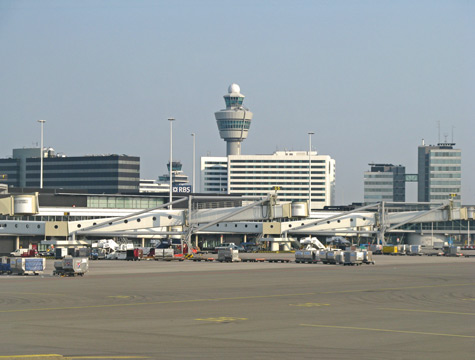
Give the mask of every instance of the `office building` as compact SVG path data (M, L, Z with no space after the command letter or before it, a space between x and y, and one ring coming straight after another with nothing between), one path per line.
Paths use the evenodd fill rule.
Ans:
M94 155L69 157L55 154L54 149L48 149L44 151L43 168L43 189L58 189L79 190L91 193L131 193L139 191L140 168L140 158L126 155ZM9 177L5 183L12 187L21 187L36 188L40 186L40 148L28 148L26 149L14 149L12 159L0 159L0 174L5 174Z
M202 181L202 192L224 193L247 196L265 197L277 187L279 200L284 202L309 201L309 160L311 160L311 199L312 209L321 209L325 206L334 205L335 189L335 160L327 155L318 155L316 151L309 152L305 151L278 151L270 155L231 155L227 157L205 157L201 158Z
M400 165L386 164L378 164L370 163L370 171L364 172L364 202L367 204L384 201L393 202L405 202L405 167Z
M461 149L454 149L455 143L440 143L436 145L426 145L423 143L418 149L418 202L429 202L440 203L447 200L453 200L453 205L460 208L461 202Z

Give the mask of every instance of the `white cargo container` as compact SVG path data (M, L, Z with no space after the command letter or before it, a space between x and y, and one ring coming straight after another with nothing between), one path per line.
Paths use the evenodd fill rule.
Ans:
M46 264L44 258L28 258L25 257L21 258L11 258L10 264L12 273L22 275L32 274L37 275L42 274L45 269Z

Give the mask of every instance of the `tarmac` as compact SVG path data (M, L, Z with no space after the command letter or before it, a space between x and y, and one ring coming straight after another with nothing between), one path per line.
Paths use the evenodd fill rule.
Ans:
M0 322L1 326L0 359L284 359L472 359L475 349L475 258L383 256L375 256L376 265L349 266L314 264L251 262L240 263L140 261L90 261L90 271L83 277L52 277L53 261L48 259L45 274L38 276L0 276ZM243 257L253 257L293 259L293 254L243 254Z

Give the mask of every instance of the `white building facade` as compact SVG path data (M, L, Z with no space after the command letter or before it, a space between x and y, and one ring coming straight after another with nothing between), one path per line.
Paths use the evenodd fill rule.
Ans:
M325 206L334 205L335 193L335 160L327 155L318 155L316 151L278 151L270 155L231 155L227 157L202 157L201 162L201 176L202 191L261 197L266 196L276 188L280 200L292 202L301 201L308 201L311 193L311 209L321 209ZM309 169L309 161L311 161L311 173ZM311 178L311 191L309 191Z

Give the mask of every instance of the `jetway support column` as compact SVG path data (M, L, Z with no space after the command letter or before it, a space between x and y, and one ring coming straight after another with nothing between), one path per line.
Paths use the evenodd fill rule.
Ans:
M17 236L15 242L15 247L14 251L15 250L20 248L20 236Z
M145 238L142 238L142 248L145 247Z

